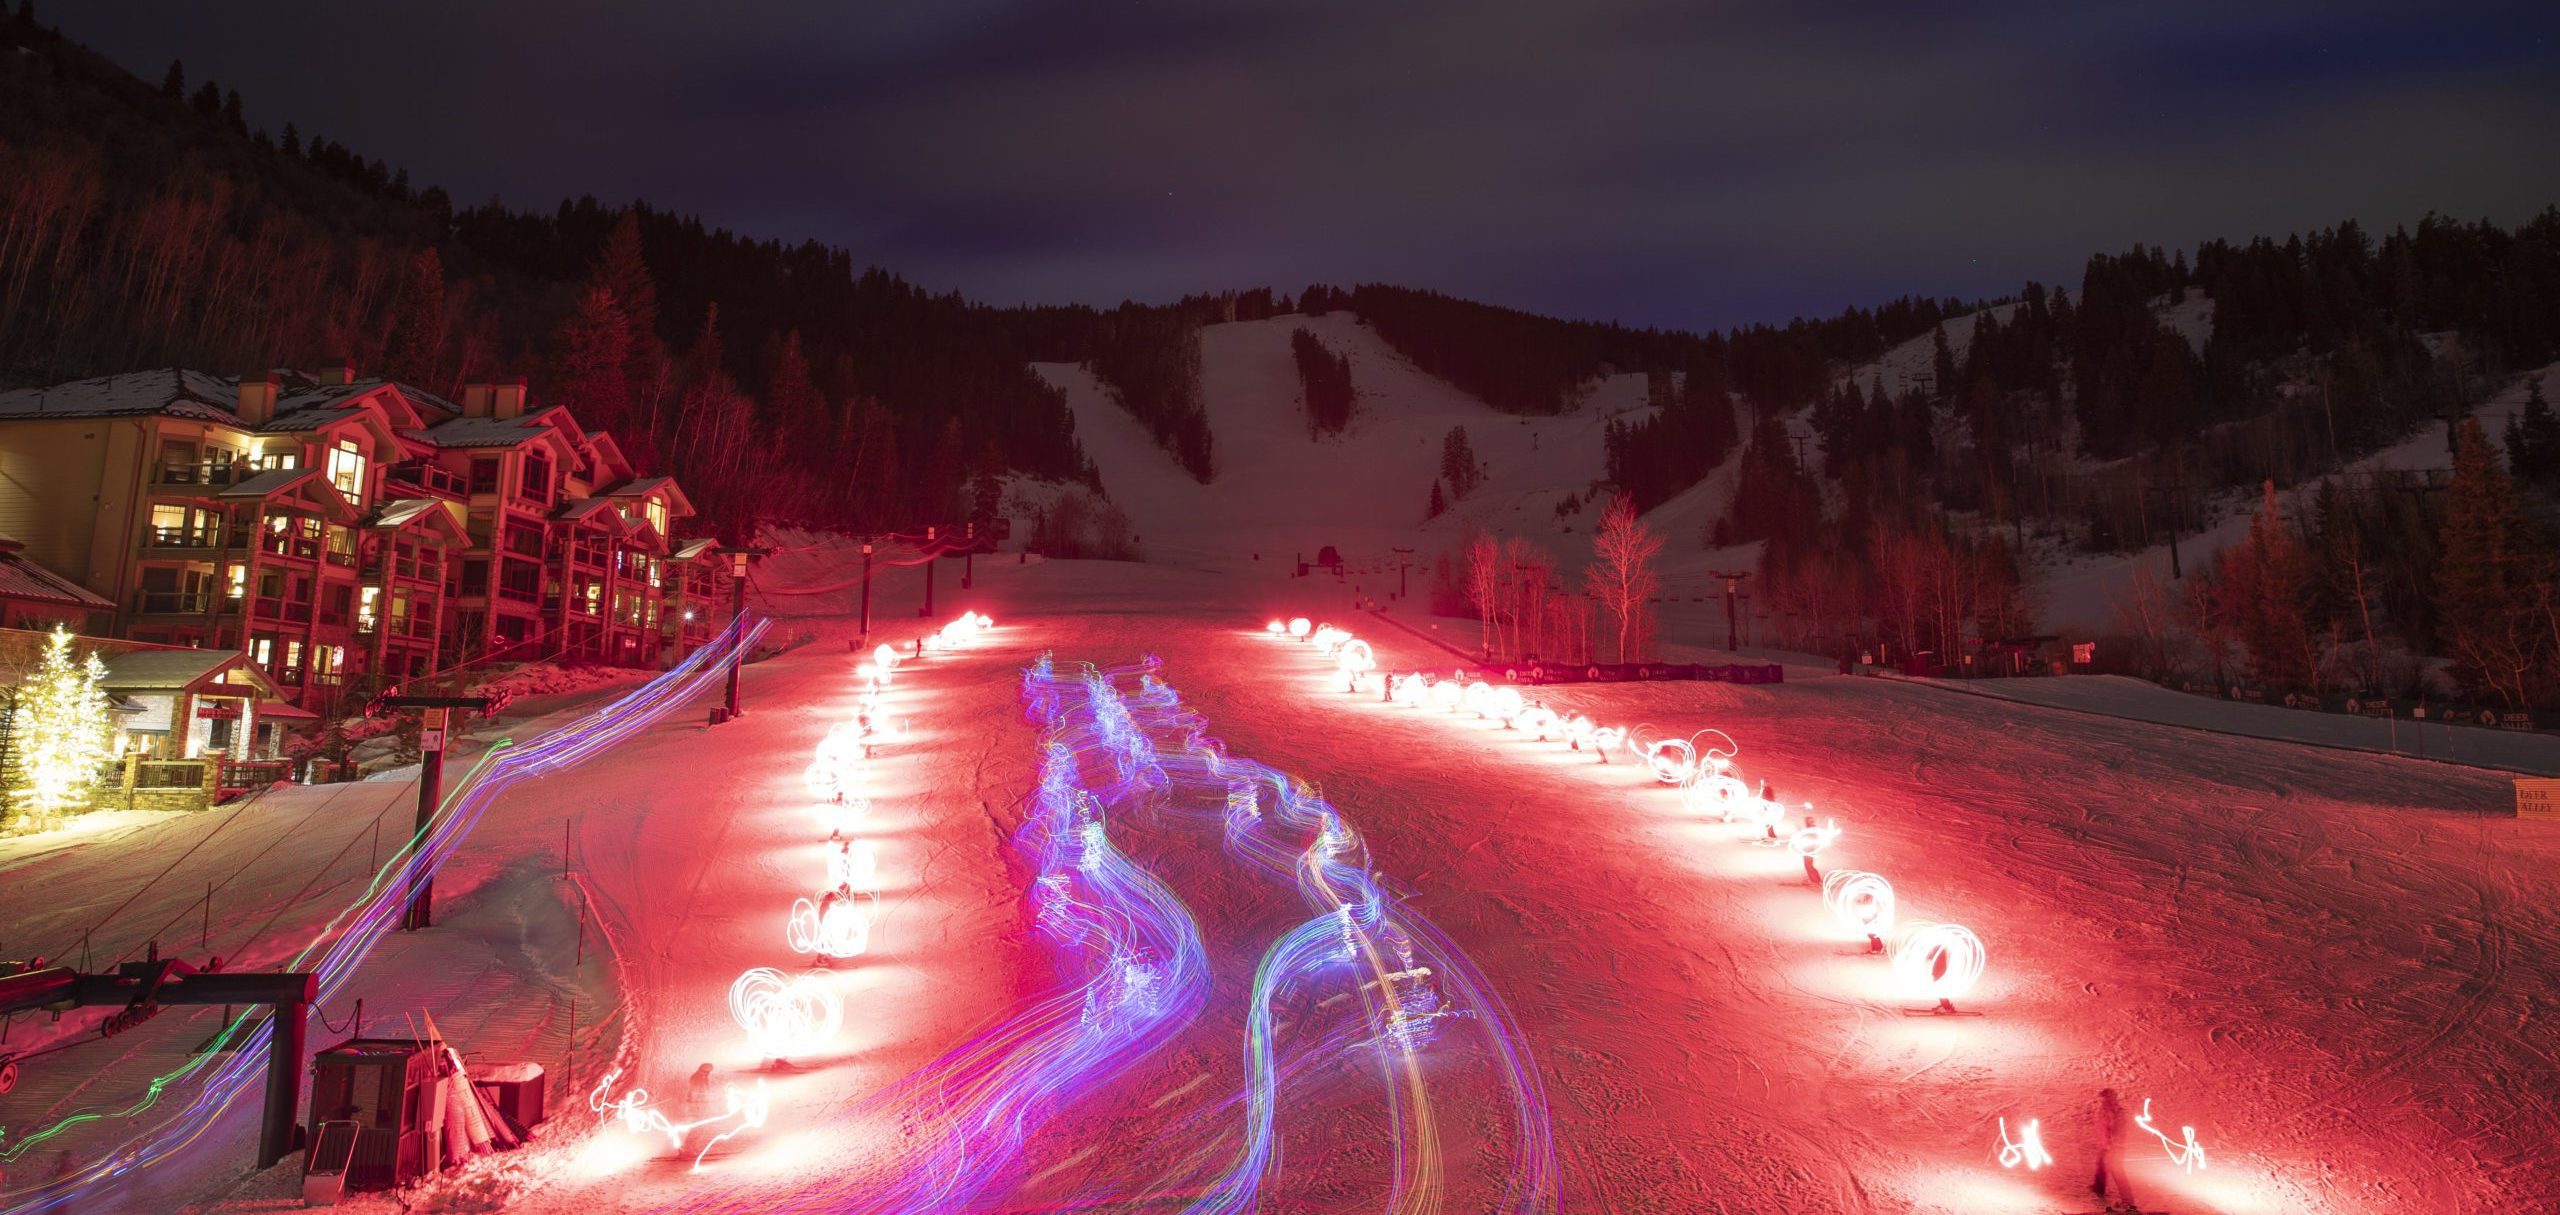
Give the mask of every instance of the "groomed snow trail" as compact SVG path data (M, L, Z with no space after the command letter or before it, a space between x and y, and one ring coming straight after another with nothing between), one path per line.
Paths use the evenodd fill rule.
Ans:
M1149 654L1228 748L1306 781L1358 828L1376 873L1477 965L1511 1012L1551 1104L1563 1211L2049 1213L2087 1210L2093 1097L2102 1084L2198 1130L2213 1165L2187 1176L2137 1144L2135 1173L2153 1210L2327 1214L2551 1210L2560 1196L2552 994L2560 991L2560 828L2506 817L2510 786L2494 773L2164 728L1874 680L1814 678L1767 689L1690 684L1553 689L1548 704L1681 733L1713 725L1739 740L1744 770L1845 828L1823 865L1885 873L1911 916L1965 923L1989 945L1990 971L1961 1019L1910 1017L1782 850L1752 848L1634 770L1476 723L1346 695L1328 663L1259 630L1272 613L1332 618L1369 638L1386 670L1447 669L1449 655L1357 615L1326 585L1106 563L981 567L975 592L945 591L942 616L975 606L999 618L995 645L924 662L897 684L917 736L876 767L884 914L857 964L842 1052L772 1076L772 1121L689 1174L686 1160L610 1147L569 1093L536 1146L423 1206L507 1205L512 1210L693 1209L714 1192L736 1210L893 1161L906 1129L847 1117L865 1101L1058 982L1031 943L1026 873L1005 848L1036 784L1038 733L1018 712L1019 669L1043 651L1120 666ZM853 695L848 626L830 601L785 624L817 639L747 672L747 718L715 729L667 723L581 773L507 798L461 863L445 940L468 946L465 924L536 917L475 960L425 934L367 967L383 991L454 1024L472 976L565 993L568 905L527 899L571 828L571 872L594 902L587 958L624 986L624 1011L578 1063L582 1089L617 1044L653 1087L674 1091L697 1062L751 1076L721 994L746 966L792 966L780 921L822 862L800 767ZM1242 1019L1255 961L1306 907L1199 831L1137 815L1113 835L1199 918L1213 979L1204 1013L1107 1090L1026 1139L1021 1186L969 1210L1099 1205L1185 1167L1160 1136L1217 1112L1244 1074ZM1375 1211L1387 1173L1375 1086L1332 1082L1279 1111L1279 1165L1261 1183L1263 1210ZM1500 1181L1508 1111L1493 1085L1434 1087L1453 1213ZM2040 1118L2054 1168L2006 1173L1993 1158L1997 1118ZM882 595L876 632L902 640L916 617ZM483 1001L490 1034L512 1045L529 1032ZM225 1210L274 1205L244 1188ZM1461 1068L1425 1054L1435 1085Z

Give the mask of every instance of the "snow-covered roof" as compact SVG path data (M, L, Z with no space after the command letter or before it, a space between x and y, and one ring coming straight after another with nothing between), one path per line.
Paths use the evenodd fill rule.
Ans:
M17 543L0 536L0 598L58 603L96 610L112 610L113 603L78 584L26 559L15 551Z
M714 538L701 538L681 542L671 551L670 558L676 560L691 560L701 556L715 547L719 542Z
M458 417L427 428L420 434L426 441L441 447L497 447L512 446L539 438L546 433L557 433L536 422L536 415L504 419L485 417Z
M653 476L633 479L609 491L609 496L617 497L640 496L661 486L672 484L673 478L665 476Z
M619 512L610 509L613 505L609 499L601 497L590 497L569 502L558 509L553 517L562 521L575 522L587 521L600 514L607 520L618 525L624 522Z
M160 414L208 421L235 422L236 382L227 378L179 368L162 368L83 379L50 386L0 393L0 420L137 416Z
M153 648L101 656L106 672L99 686L110 691L164 691L187 690L236 666L247 667L246 657L241 651L179 648Z
M444 504L443 500L434 498L404 498L387 502L368 526L388 530L400 528Z

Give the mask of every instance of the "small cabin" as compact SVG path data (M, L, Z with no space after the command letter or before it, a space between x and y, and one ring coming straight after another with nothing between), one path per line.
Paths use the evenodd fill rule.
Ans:
M437 1164L430 1124L435 1118L439 1081L434 1044L421 1039L351 1038L316 1054L307 1141L312 1147L306 1166L310 1172L344 1170L346 1190L381 1190L403 1185L433 1172Z

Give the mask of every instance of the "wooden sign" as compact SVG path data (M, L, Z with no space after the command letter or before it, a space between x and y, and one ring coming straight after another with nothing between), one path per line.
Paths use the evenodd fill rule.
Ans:
M2522 818L2560 818L2560 778L2516 778L2517 817Z

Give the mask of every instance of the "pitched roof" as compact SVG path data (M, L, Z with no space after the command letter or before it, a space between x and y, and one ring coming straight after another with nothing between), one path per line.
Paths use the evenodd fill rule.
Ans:
M691 560L701 556L718 545L717 538L700 538L680 542L673 550L671 557L677 560Z
M139 650L102 657L107 672L99 687L109 690L163 690L187 688L238 663L246 663L242 651L172 648Z
M494 447L511 446L538 438L547 433L557 433L549 428L535 423L532 416L520 416L515 418L459 417L426 428L419 436L440 447Z
M614 497L639 496L659 487L673 484L673 478L666 476L653 476L633 479L609 491L609 495Z
M384 504L375 518L369 522L367 526L383 529L397 529L443 504L442 499L430 498L408 498L393 500Z
M0 598L16 599L68 604L95 610L113 610L113 603L82 586L24 558L13 551L0 550Z
M236 382L226 378L178 368L163 368L83 379L45 387L0 393L0 420L164 415L235 423Z

